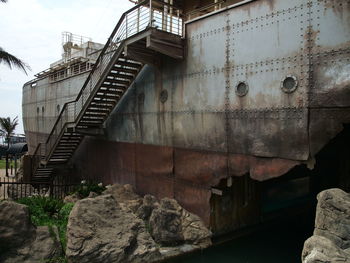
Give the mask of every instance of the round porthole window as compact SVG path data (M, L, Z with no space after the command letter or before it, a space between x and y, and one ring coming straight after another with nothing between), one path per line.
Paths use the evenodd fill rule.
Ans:
M287 93L291 93L295 91L296 90L298 86L298 82L296 77L291 75L288 75L282 80L281 85L282 90Z
M239 96L241 97L245 96L248 92L249 88L248 84L244 81L242 81L238 83L235 89L235 93Z
M168 97L168 91L166 90L162 90L160 94L160 100L163 104L164 103L167 101Z

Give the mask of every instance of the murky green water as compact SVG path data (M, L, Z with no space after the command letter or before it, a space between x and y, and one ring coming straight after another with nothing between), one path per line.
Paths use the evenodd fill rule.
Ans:
M171 263L226 263L228 262L237 263L294 263L301 262L301 253L304 241L312 235L312 223L310 220L301 217L289 222L285 221L277 224L271 224L263 226L258 230L250 234L225 243L182 258L171 261Z

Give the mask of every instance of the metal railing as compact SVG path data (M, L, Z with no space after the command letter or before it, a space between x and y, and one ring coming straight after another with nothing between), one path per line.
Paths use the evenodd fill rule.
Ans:
M70 182L63 180L54 181L49 184L45 184L36 182L29 182L17 181L17 178L0 177L0 200L4 200L8 199L17 200L21 198L27 197L38 196L45 196L54 198L59 199L64 199L65 196L70 193L79 185L75 182Z
M122 50L118 50L122 45L123 41L137 34L150 28L154 28L168 32L177 35L182 36L183 32L183 27L182 14L181 10L172 5L159 0L146 0L135 6L123 14L105 45L91 71L77 97L74 101L69 102L64 105L59 115L45 144L39 144L37 148L36 152L44 155L48 161L51 153L59 139L70 124L73 128L75 123L78 121L81 113L86 103L89 99L99 88L99 83L104 77L113 62L112 58Z

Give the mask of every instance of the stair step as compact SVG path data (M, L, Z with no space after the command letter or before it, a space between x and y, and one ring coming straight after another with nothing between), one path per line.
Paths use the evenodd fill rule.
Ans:
M126 67L133 68L138 70L142 65L137 63L124 61L120 60L118 60L115 65L126 66ZM115 68L117 66L113 67Z
M115 90L117 89L113 90L109 89L103 90L100 89L97 93L97 95L101 95L105 94L110 95L122 95L124 92L124 90Z
M120 66L115 66L112 68L112 72L120 72L129 73L135 76L137 75L138 71L138 69L124 68L126 67Z
M117 79L108 79L107 78L102 82L104 83L101 85L106 85L116 83L114 84L119 84L123 85L128 86L130 85L130 81L121 80Z
M123 74L110 72L107 77L108 79L108 77L117 78L128 80L133 80L134 78L134 76L132 75Z

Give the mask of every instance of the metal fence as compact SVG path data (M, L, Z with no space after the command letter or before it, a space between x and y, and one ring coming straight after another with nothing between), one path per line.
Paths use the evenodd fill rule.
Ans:
M48 184L33 182L26 182L18 181L14 178L4 177L0 179L0 200L11 199L15 200L26 197L39 196L45 196L58 199L64 199L64 197L73 191L77 185L76 183L68 183L62 180L56 180L52 183Z

